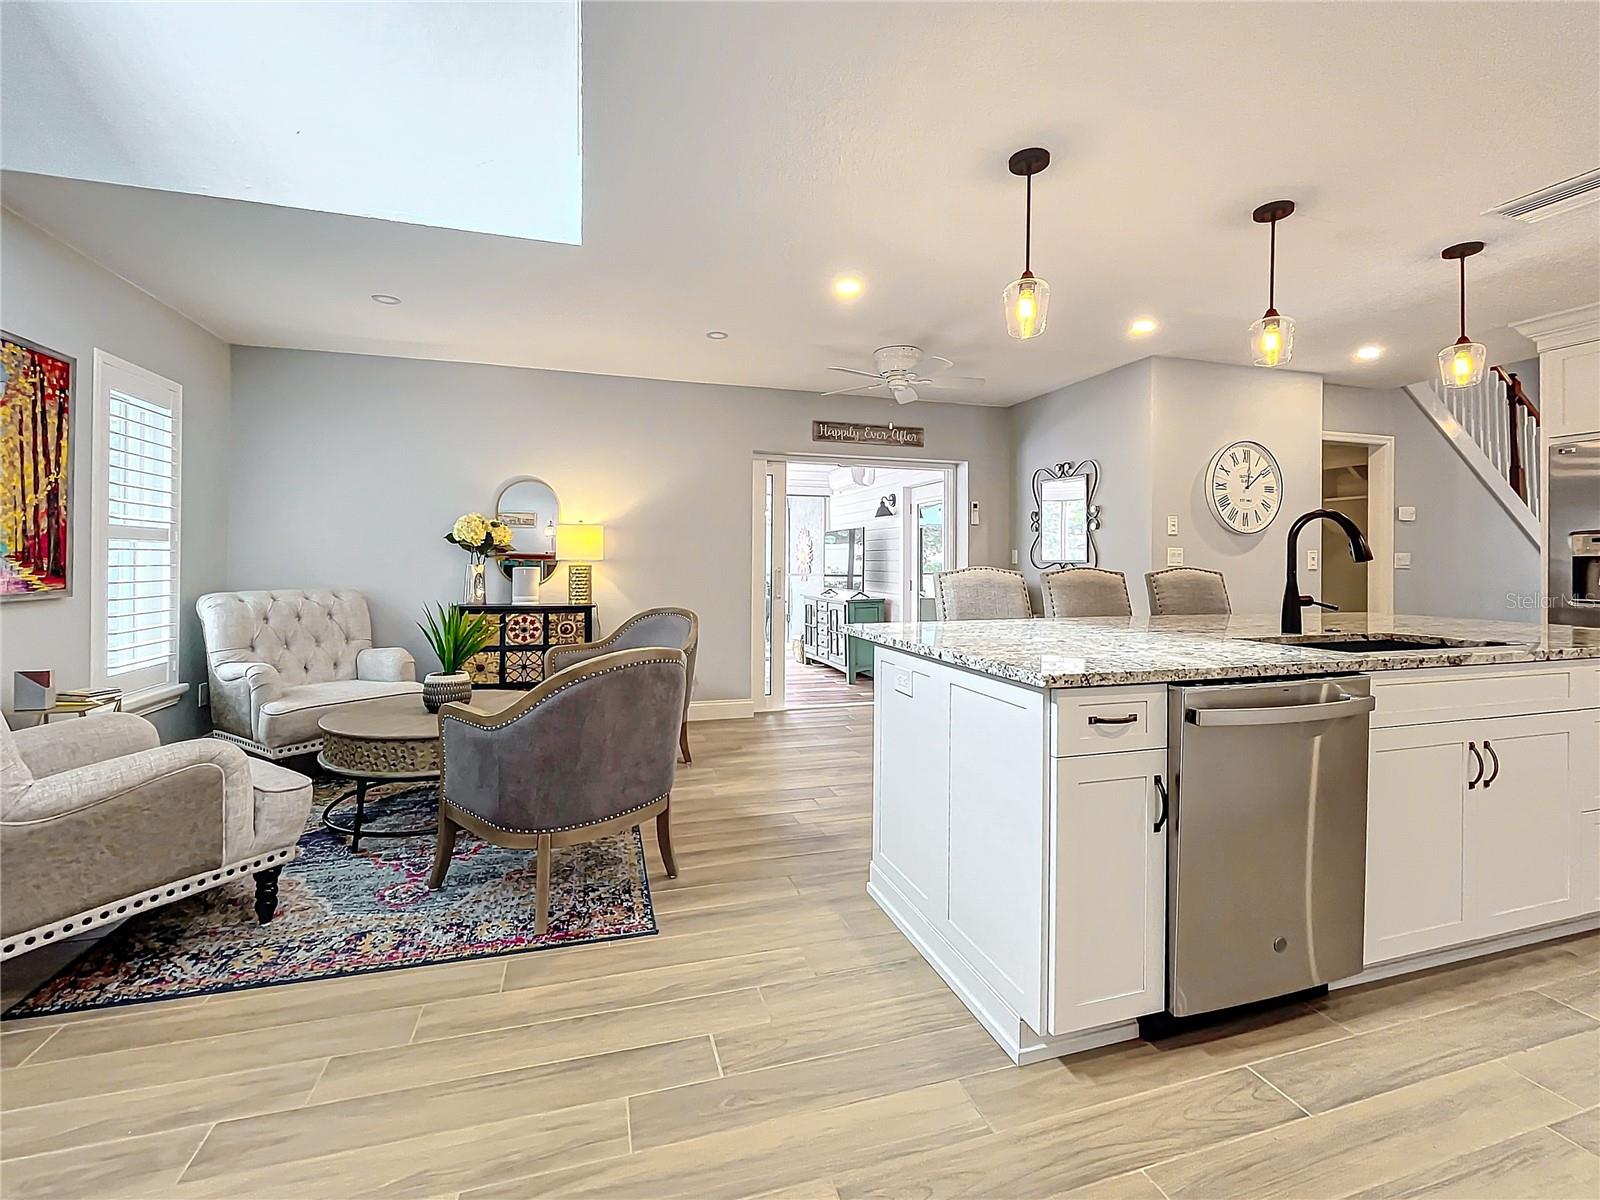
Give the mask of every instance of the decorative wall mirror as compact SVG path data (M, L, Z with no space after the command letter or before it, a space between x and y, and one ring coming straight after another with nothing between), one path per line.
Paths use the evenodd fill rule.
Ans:
M513 546L510 552L497 556L498 566L509 580L514 568L537 566L541 569L540 580L546 582L556 566L555 533L560 514L556 493L547 482L535 476L518 476L507 481L500 489L495 502L495 517L513 529Z
M1100 528L1100 508L1094 502L1099 470L1096 460L1084 460L1075 464L1068 462L1040 469L1034 473L1032 485L1035 508L1031 515L1030 526L1034 536L1030 551L1030 560L1036 568L1097 565L1098 554L1093 533Z

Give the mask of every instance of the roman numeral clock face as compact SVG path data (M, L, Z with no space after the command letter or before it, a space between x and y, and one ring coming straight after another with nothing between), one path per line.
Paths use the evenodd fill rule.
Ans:
M1276 516L1282 504L1282 482L1277 461L1265 447L1253 441L1238 441L1222 448L1211 461L1207 484L1213 513L1224 526L1238 534L1257 534L1266 528Z

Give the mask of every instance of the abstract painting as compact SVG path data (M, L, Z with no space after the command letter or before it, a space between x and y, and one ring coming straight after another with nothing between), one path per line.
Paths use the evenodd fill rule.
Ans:
M70 595L72 468L75 360L8 333L0 334L0 380L4 384L0 405L0 547L0 601Z

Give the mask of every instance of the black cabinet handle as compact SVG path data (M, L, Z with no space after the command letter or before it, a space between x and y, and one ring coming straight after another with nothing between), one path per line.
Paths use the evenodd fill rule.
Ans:
M1485 770L1485 763L1474 742L1469 742L1466 747L1473 757L1477 768L1476 773L1468 782L1468 789L1472 790L1482 781Z
M1126 725L1136 723L1138 719L1137 713L1129 713L1124 716L1115 718L1090 715L1087 720L1088 725Z
M1169 812L1169 803L1168 794L1161 775L1157 774L1154 778L1154 783L1161 800L1161 809L1159 817L1153 827L1153 832L1160 832L1168 820Z
M1486 740L1483 745L1484 749L1490 754L1493 766L1493 773L1483 784L1486 790L1497 780L1500 772L1500 763L1497 753L1490 742Z

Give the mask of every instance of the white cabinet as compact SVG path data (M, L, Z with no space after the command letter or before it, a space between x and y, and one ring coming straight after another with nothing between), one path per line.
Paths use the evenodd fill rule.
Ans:
M1545 352L1540 355L1539 403L1541 410L1541 435L1546 439L1600 432L1600 343L1592 341Z
M1586 791L1600 766L1590 712L1565 712L1373 730L1369 790L1365 961L1369 965L1552 923L1584 914L1582 836Z
M1055 760L1051 990L1048 1032L1060 1035L1160 1011L1164 1007L1165 961L1166 830L1161 818L1164 805L1156 780L1166 772L1164 749L1139 752L1079 756Z
M1587 914L1600 912L1600 809L1581 813L1578 843L1579 853L1578 883L1580 911Z

